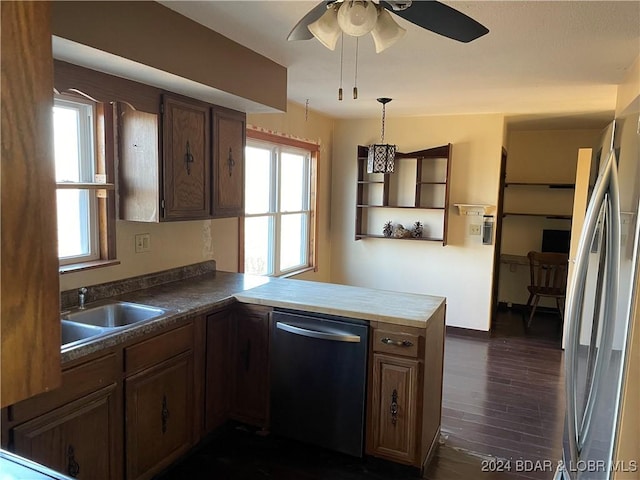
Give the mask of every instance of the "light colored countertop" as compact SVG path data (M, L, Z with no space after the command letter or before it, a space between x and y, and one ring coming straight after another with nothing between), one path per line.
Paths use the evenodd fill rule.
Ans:
M263 285L237 293L233 296L240 302L342 316L414 327L424 328L431 317L446 302L444 297L403 293L335 284L299 280L275 279Z

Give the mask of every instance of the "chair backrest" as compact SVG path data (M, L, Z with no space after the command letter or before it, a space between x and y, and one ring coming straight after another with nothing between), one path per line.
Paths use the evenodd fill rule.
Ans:
M568 255L563 253L554 253L529 251L528 256L530 268L530 278L531 286L540 288L553 289L558 294L565 294L566 290L568 266Z

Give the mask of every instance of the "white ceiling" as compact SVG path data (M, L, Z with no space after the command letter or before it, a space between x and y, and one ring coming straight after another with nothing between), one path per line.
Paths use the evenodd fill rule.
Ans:
M556 122L597 119L611 114L615 107L616 87L640 52L640 1L445 1L451 6L463 12L489 28L490 33L466 45L435 34L395 17L408 32L399 42L380 54L376 55L370 35L360 38L358 68L358 100L350 98L354 80L355 37L345 37L343 85L344 101L337 101L340 72L340 48L332 52L315 40L288 42L285 38L298 20L318 3L314 1L164 1L160 3L287 67L288 71L288 97L303 105L308 99L310 108L338 118L367 117L380 114L380 106L374 99L383 96L395 99L386 109L389 115L425 115L501 113L528 121L541 117L554 118Z

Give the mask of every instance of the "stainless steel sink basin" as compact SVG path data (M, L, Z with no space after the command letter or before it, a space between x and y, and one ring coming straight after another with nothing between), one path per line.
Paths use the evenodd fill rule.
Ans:
M62 320L62 335L61 342L62 346L86 340L106 333L106 329L98 327Z
M125 302L115 302L96 306L91 306L85 309L73 311L62 316L62 320L65 320L89 326L108 328L112 329L129 325L159 317L167 312L163 309L140 304Z

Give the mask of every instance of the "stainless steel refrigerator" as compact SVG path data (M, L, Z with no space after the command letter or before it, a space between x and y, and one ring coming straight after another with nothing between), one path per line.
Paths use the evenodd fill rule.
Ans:
M638 112L616 119L603 133L600 144L593 151L592 170L598 173L594 175L588 205L570 279L565 314L565 362L566 408L563 457L556 474L556 479L573 480L605 480L613 478L617 471L640 468L632 462L621 462L615 457L619 434L621 405L628 366L628 349L630 341L630 328L634 302L638 295L636 288L638 269L638 210L640 194L640 121Z

